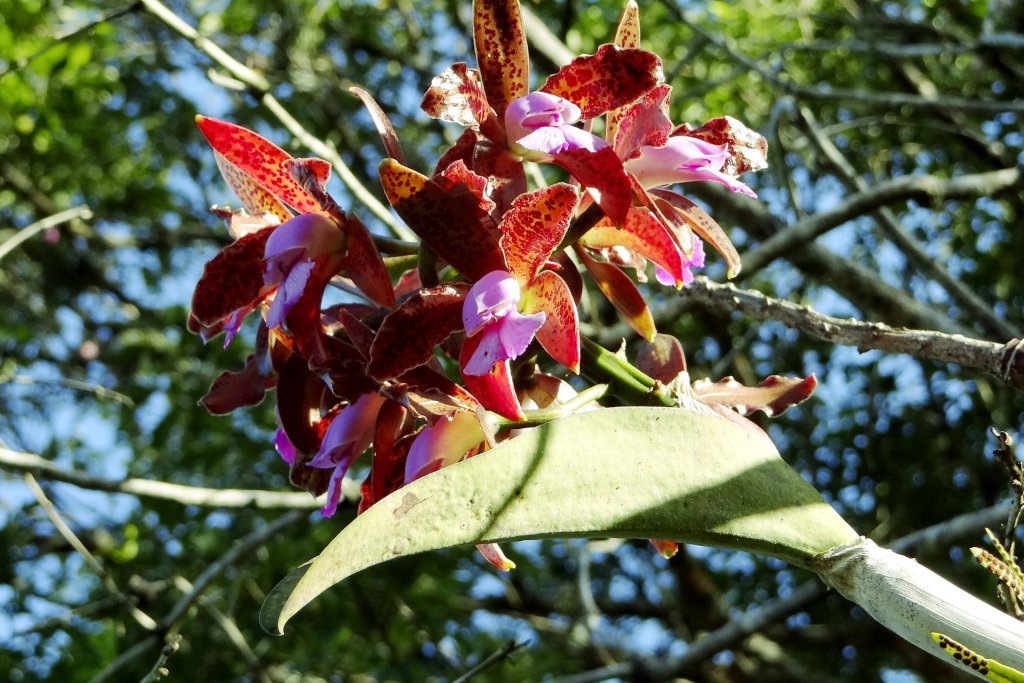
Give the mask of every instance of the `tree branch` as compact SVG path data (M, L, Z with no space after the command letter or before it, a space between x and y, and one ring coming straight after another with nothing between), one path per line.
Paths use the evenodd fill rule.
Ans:
M330 162L341 180L349 189L357 200L363 203L398 239L411 240L417 239L408 228L396 220L389 210L359 180L344 161L336 148L330 143L322 140L309 133L283 106L271 93L271 85L261 74L237 61L210 39L201 35L191 26L158 0L140 0L145 9L188 40L217 64L224 68L235 78L255 90L261 103L270 110L293 136L312 152Z
M805 306L769 297L757 291L740 289L730 284L719 284L699 276L684 290L683 301L721 310L737 311L759 320L774 321L828 342L855 347L860 351L875 349L982 370L1018 389L1024 389L1024 352L1016 339L1006 344L1002 344L929 330L894 328L881 323L868 323L825 315Z
M816 213L797 222L767 240L743 257L744 271L755 272L777 258L783 257L828 231L848 221L881 208L891 203L913 199L936 201L994 195L1020 184L1022 180L1022 171L1014 167L996 171L959 176L949 180L929 175L901 176L879 183L869 190L850 195L833 209Z
M64 469L35 454L21 453L0 447L0 466L12 470L36 475L49 480L72 484L81 488L134 495L138 497L172 501L182 504L209 507L312 510L321 506L322 502L306 493L234 489L214 489L181 485L166 482L135 478L113 480L96 477L80 471Z
M51 215L17 231L0 245L0 261L23 243L40 232L77 219L87 220L94 216L88 206L82 205Z

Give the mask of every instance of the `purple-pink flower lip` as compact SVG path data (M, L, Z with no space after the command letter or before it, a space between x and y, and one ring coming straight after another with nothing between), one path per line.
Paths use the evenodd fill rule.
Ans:
M733 191L756 198L754 191L737 179L721 171L729 157L726 146L716 145L690 136L676 136L671 138L662 146L641 146L639 155L624 162L625 169L636 177L645 188L649 188L681 182L704 181L718 182Z
M522 296L519 282L507 271L491 271L472 286L463 305L463 321L468 337L481 336L478 347L462 369L465 374L480 376L487 374L495 363L517 357L523 353L547 318L543 312L527 315L520 314L516 306Z
M607 142L595 135L572 125L579 120L582 112L578 106L563 98L543 92L534 92L510 102L505 113L505 122L508 139L513 150L528 156L530 151L553 155L563 152L583 149L594 152L608 146Z

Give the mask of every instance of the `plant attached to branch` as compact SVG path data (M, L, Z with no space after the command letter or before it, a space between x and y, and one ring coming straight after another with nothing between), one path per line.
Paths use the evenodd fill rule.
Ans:
M998 659L1004 670L1024 669L1024 627L958 590L919 565L860 538L780 456L766 434L743 416L756 409L773 416L812 394L816 380L770 377L754 388L731 379L690 381L679 341L658 333L638 281L644 282L649 261L661 286L683 288L706 260L705 243L725 260L731 277L740 271L740 257L723 230L708 214L672 187L686 182L713 182L753 198L757 195L738 177L766 166L766 141L727 115L696 127L671 122L659 57L640 48L637 6L629 1L613 41L577 58L531 92L527 49L517 0L478 0L473 4L477 67L457 62L434 79L421 104L428 115L466 128L430 172L410 169L389 119L366 91L352 89L369 109L388 155L379 164L379 178L391 206L422 241L410 245L374 238L352 207L341 209L326 191L331 165L319 159L296 159L250 130L202 116L197 121L242 209L221 213L234 240L208 263L194 293L188 327L206 340L223 333L228 344L251 312L259 315L256 349L241 370L223 373L202 400L216 414L259 403L275 387L280 428L275 443L296 485L324 498L323 516L335 514L343 478L365 451L371 454L357 517L320 555L277 586L263 608L262 624L273 632L329 585L386 559L454 545L473 544L500 570L515 566L496 543L535 537L606 536L652 538L668 556L681 541L761 552L810 569L896 632L937 655L956 648ZM578 307L585 274L644 341L635 363L580 336ZM562 182L530 187L528 163L565 175ZM324 292L334 282L359 299L323 307ZM603 408L594 400L606 397L631 407Z

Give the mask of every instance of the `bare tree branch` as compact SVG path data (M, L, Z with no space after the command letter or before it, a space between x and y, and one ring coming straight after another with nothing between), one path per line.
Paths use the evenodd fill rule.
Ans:
M795 223L767 240L744 256L743 265L745 270L752 272L812 241L826 232L855 218L872 212L891 203L913 199L939 201L943 200L989 196L1005 191L1021 183L1022 171L1015 167L996 171L959 176L949 180L927 175L902 176L878 184L868 190L850 195L831 210L815 213Z
M77 219L89 220L93 215L89 207L83 205L59 212L38 221L18 231L0 245L0 261L23 243L40 232Z
M894 328L881 323L869 323L823 315L809 307L769 297L757 291L740 289L730 284L719 284L698 276L683 292L681 302L693 303L721 310L738 311L757 319L775 321L829 342L856 347L861 351L876 349L894 353L903 353L919 358L956 364L964 367L982 370L1019 389L1024 389L1024 354L1017 340L1002 344L929 330Z
M11 470L34 474L49 480L62 482L88 489L133 495L141 497L172 501L186 505L194 505L207 507L310 510L321 506L322 502L306 493L234 489L212 489L137 478L114 480L99 478L80 471L64 469L37 455L18 452L0 447L0 466Z

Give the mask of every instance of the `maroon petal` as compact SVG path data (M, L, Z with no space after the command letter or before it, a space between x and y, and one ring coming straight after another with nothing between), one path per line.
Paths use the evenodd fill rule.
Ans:
M386 308L393 308L395 304L394 290L381 255L368 230L359 218L353 214L346 214L344 224L348 239L348 249L341 263L341 268L370 300Z
M597 53L579 57L547 79L541 91L565 98L581 109L583 119L590 119L630 103L648 92L663 80L662 65L657 55L638 49L622 49L610 43L599 47Z
M361 88L353 86L349 88L350 92L361 100L366 108L383 142L387 156L395 159L401 163L405 164L405 159L401 144L390 120L371 94Z
M207 392L199 402L204 407L212 414L227 414L240 407L259 405L263 400L267 389L276 385L276 378L266 375L255 354L247 356L243 369L239 371L225 371L214 380Z
M552 157L553 162L566 170L584 186L597 192L596 202L605 213L616 225L621 225L625 220L632 201L632 184L622 165L621 161L610 146L595 152L584 150L572 150L559 153Z
M368 374L381 381L394 378L413 368L427 363L433 356L434 348L441 343L453 332L462 327L462 306L468 287L457 285L443 285L422 290L404 302L384 319L370 350L370 360L367 370Z
M236 310L253 308L260 300L263 287L264 253L266 243L275 228L268 228L245 236L228 245L206 265L194 292L191 305L191 314L202 326L210 327L226 319Z
M783 413L786 409L807 399L817 387L816 375L812 374L805 378L782 377L775 375L769 376L756 387L747 387L729 376L712 384L709 380L694 382L694 390L705 403L726 406L734 409L742 415L746 415L756 410L762 410L769 418Z
M662 333L658 333L652 341L641 340L637 354L635 364L637 368L649 376L666 384L673 380L686 370L686 360L681 344L674 336Z
M439 184L391 159L386 159L379 165L379 175L389 201L410 228L420 236L430 249L470 279L476 280L492 270L506 270L503 256L496 237L487 227L493 222L488 212L466 192L455 196Z

